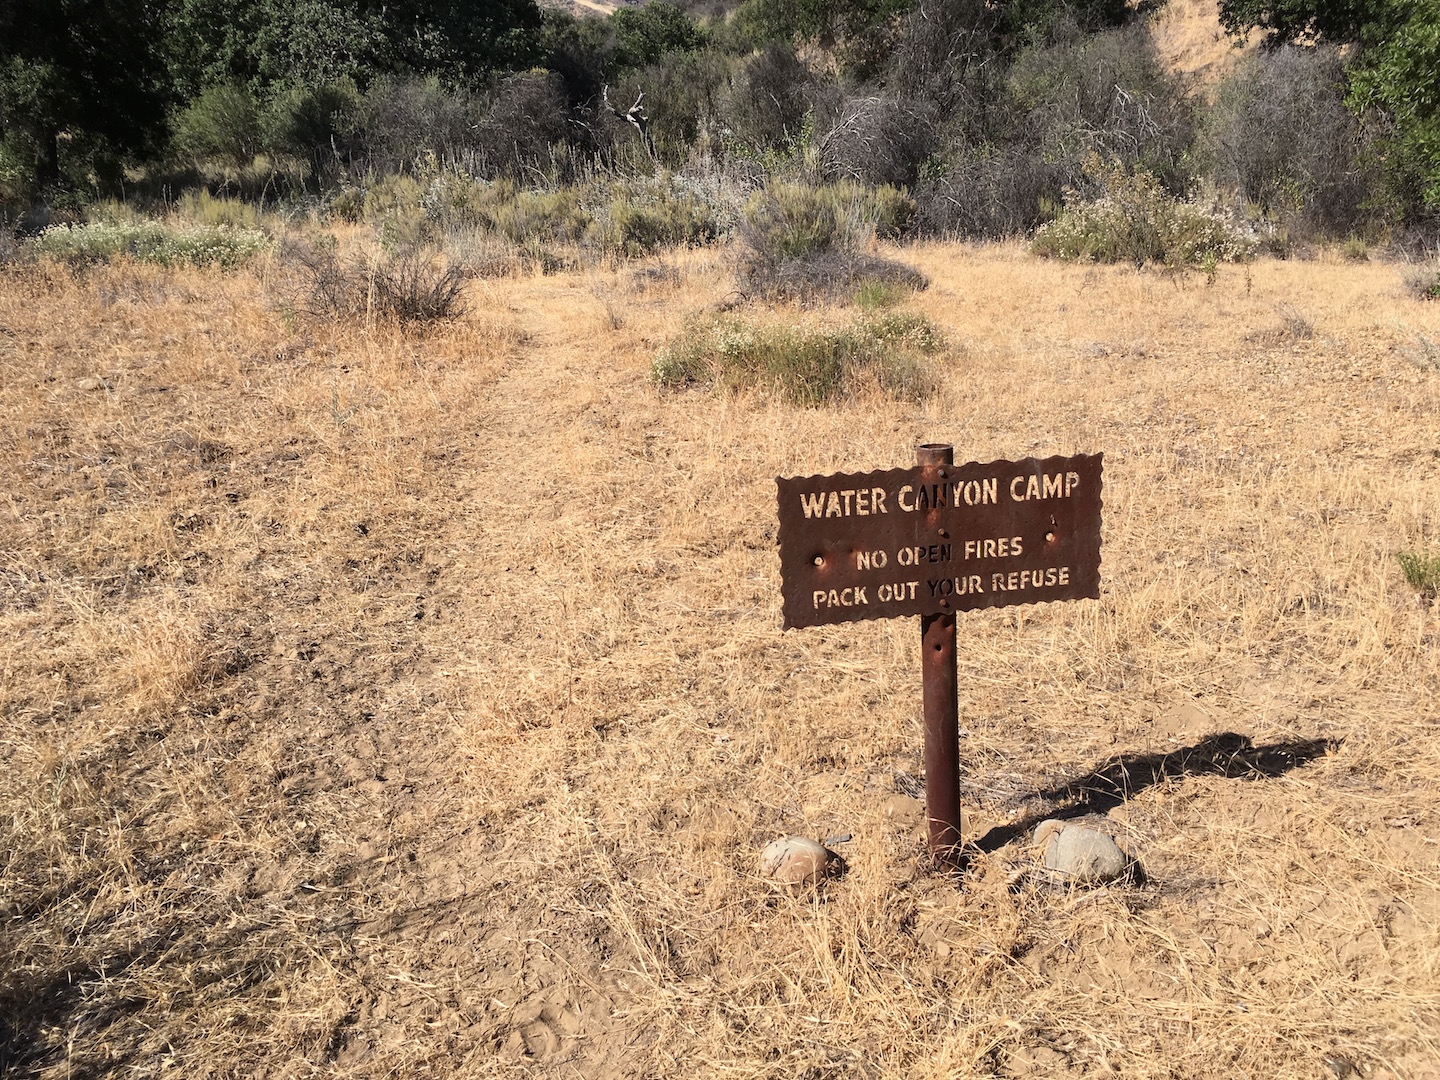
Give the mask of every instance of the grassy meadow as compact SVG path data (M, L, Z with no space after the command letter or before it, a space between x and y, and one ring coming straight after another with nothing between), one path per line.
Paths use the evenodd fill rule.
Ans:
M862 378L809 406L743 378L657 386L656 357L726 318L824 332L862 318L851 305L739 302L723 246L542 274L517 269L467 281L458 318L429 324L307 315L293 303L293 271L274 248L236 269L112 261L71 269L45 258L0 269L0 1074L19 1076L871 1077L1436 1078L1440 1064L1440 606L1403 563L1440 554L1440 304L1418 300L1395 263L1319 258L1220 265L1212 276L1040 260L1016 245L922 244L885 251L928 277L929 288L884 301L937 329L915 394ZM968 872L959 880L930 872L921 839L919 629L915 619L781 632L774 477L910 464L917 442L954 442L958 461L1105 452L1102 599L960 616L959 665ZM1022 827L1086 798L1123 760L1136 780L1125 798L1095 804L1146 871L1144 883L1070 892L1041 889L1018 873L1035 860ZM758 876L763 844L785 834L844 836L845 876L797 894Z

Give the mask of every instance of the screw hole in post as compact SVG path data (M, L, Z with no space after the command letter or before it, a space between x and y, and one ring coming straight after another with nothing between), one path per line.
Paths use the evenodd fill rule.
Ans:
M1053 542L1055 538L1055 533L1052 531L1050 531L1045 534L1045 539L1047 543Z
M824 561L823 556L819 555L815 555L813 559L814 565L819 566L823 565Z

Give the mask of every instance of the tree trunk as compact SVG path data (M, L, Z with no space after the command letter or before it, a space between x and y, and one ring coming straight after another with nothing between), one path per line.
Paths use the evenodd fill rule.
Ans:
M43 187L57 183L60 177L59 166L59 139L60 135L58 131L46 129L42 132L38 142L39 157L37 161L36 176L38 183Z

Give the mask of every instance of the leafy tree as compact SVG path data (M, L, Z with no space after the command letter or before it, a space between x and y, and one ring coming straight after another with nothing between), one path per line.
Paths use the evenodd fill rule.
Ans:
M152 151L163 141L170 92L161 44L159 0L6 0L0 4L0 139L5 155L31 180L45 185L57 181L67 161L92 169L115 157Z
M1009 0L997 7L997 31L1002 41L1016 45L1043 43L1048 39L1065 38L1077 31L1091 33L1125 24L1130 9L1125 0Z
M578 18L561 9L546 7L537 44L545 67L559 75L572 102L582 102L598 97L608 73L611 42L610 26L607 20L592 17Z
M318 183L342 163L349 163L360 124L361 98L353 83L346 78L316 86L291 86L275 95L262 121L265 143L271 149L305 163L311 181Z
M1396 128L1393 143L1398 153L1392 174L1399 172L1398 183L1418 182L1424 202L1433 208L1440 208L1440 0L1413 0L1404 19L1362 52L1352 78L1350 101L1355 108L1379 107L1393 116Z
M915 6L915 0L746 0L735 16L743 31L757 42L816 41L828 48L862 36Z
M842 69L852 78L866 80L879 73L892 49L902 15L916 6L916 0L746 0L736 13L728 32L734 46L741 50L754 50L769 44L799 45L803 43L813 43L833 52Z
M675 5L664 0L656 0L640 8L620 8L610 16L613 39L613 63L619 69L644 67L659 60L668 53L694 51L704 44L704 35L698 26Z
M1392 0L1220 0L1220 19L1231 35L1242 36L1255 29L1264 31L1266 47L1272 48L1306 39L1324 39L1336 43L1361 41L1389 23L1399 5Z
M249 165L259 150L261 143L260 115L254 97L247 87L231 84L206 87L174 120L174 137L179 149L200 161L213 158L238 168Z
M381 74L437 75L450 82L474 82L495 72L527 67L536 60L541 17L535 0L270 0L174 0L168 14L167 38L174 82L187 98L210 86L244 82L258 89L279 85L322 86L349 79L362 87Z

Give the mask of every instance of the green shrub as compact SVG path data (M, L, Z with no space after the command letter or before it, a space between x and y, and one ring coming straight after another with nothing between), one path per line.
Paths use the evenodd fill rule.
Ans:
M577 193L572 189L521 191L504 201L493 205L488 214L495 230L513 243L521 245L534 241L554 243L576 243L584 238L593 219L580 205Z
M652 379L663 388L705 386L731 392L753 389L799 405L816 406L855 395L870 386L897 398L921 400L934 390L935 379L928 359L944 348L940 333L921 315L890 315L877 319L864 319L837 329L787 323L756 324L731 316L698 321L659 354L652 367Z
M174 132L177 147L199 163L213 159L238 169L250 166L259 150L261 143L260 113L249 90L241 86L224 85L207 88L175 117Z
M1440 556L1407 551L1398 553L1397 557L1407 582L1425 596L1434 598L1440 590Z
M119 258L126 258L168 266L185 264L234 268L266 248L269 241L265 234L256 230L229 226L175 226L158 222L118 222L96 221L78 225L61 225L48 228L32 243L35 251L78 266L106 262Z
M900 188L884 187L872 189L848 181L817 186L793 183L774 183L751 198L739 230L746 244L739 263L742 290L772 299L850 298L862 282L870 281L900 288L925 288L926 278L911 268L866 251L878 229L895 236L907 227L914 205Z
M440 231L469 230L497 234L523 251L538 250L549 245L578 245L613 256L638 257L667 246L703 243L718 237L724 227L714 199L692 182L666 173L646 178L597 178L575 186L524 190L508 179L485 183L454 172L438 172L423 189L413 181L384 181L392 192L404 187L407 206L419 206Z
M429 238L433 230L423 202L424 191L418 181L406 174L395 174L385 178L367 190L364 197L364 220L378 228L382 244L391 247L417 244Z
M328 208L330 215L340 220L352 223L359 222L364 217L366 193L362 189L346 185L337 189L330 199Z
M399 214L423 213L422 197L424 193L419 183L413 178L404 174L395 174L386 177L366 190L363 201L363 212L365 219L378 224L386 218Z
M1174 268L1199 267L1209 258L1222 261L1241 259L1249 251L1246 242L1221 218L1170 196L1155 178L1142 170L1128 173L1118 164L1101 165L1097 162L1087 167L1087 173L1103 184L1103 195L1092 201L1083 201L1072 191L1067 193L1065 206L1058 217L1037 230L1031 248L1038 255L1073 260L1155 262Z
M303 164L312 182L333 181L354 142L359 127L363 100L352 82L343 81L314 87L297 86L281 91L271 101L261 117L262 142L268 152L285 155Z
M589 234L606 253L633 257L645 255L667 246L699 244L715 238L718 231L717 215L712 207L688 192L662 182L617 184L608 203L597 210Z
M894 306L903 300L910 290L896 283L882 280L866 279L860 282L855 294L855 304L865 312L871 313Z
M423 193L422 202L426 211L442 231L465 229L480 229L491 232L494 228L493 207L516 193L515 185L509 181L485 182L456 171L443 169L430 178Z
M1351 236L1344 241L1340 249L1342 257L1349 261L1356 262L1364 262L1369 260L1369 245L1359 237Z
M882 185L877 187L864 189L866 217L872 222L876 235L884 239L897 238L909 232L915 220L917 209L915 201L904 188L899 188L889 185Z
M867 228L857 199L840 197L834 188L791 183L776 183L755 195L746 210L742 234L756 258L772 263L824 254L836 248L856 248L867 240Z

